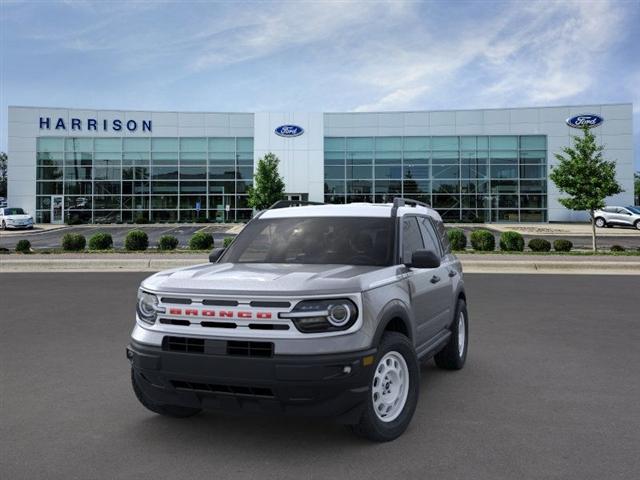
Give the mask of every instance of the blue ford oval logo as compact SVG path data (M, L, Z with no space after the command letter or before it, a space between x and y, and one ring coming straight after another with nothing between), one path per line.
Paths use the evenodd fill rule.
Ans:
M581 114L569 118L565 121L570 127L577 128L592 128L600 125L604 120L601 116L594 114Z
M276 134L282 137L296 137L301 135L305 132L303 128L295 125L283 125L276 128L275 131Z

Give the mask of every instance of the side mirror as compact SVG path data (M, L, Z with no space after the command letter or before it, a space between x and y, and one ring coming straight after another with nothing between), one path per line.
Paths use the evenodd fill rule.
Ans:
M436 268L440 266L440 258L434 251L421 249L413 252L411 263L406 266L413 268Z
M223 248L214 248L209 255L209 262L212 263L216 263L225 251L227 249Z

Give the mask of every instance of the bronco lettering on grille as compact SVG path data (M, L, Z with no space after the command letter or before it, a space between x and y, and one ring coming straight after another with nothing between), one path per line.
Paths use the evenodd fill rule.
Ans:
M237 319L272 319L272 312L263 312L241 311L219 310L219 311L208 309L199 310L192 308L183 309L181 308L173 307L169 308L169 315L199 316L202 317L236 318Z

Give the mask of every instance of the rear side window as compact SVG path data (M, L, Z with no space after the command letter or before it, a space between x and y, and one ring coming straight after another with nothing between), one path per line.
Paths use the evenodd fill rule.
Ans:
M443 222L430 218L430 220L435 227L438 236L443 250L443 256L451 253L451 249L445 227Z
M425 247L424 248L433 252L440 256L443 255L437 238L437 235L429 219L424 217L420 217L418 221L419 223L423 238Z
M417 221L416 217L410 216L408 217L404 217L402 223L403 226L402 249L403 262L410 262L412 259L412 255L414 251L425 248Z

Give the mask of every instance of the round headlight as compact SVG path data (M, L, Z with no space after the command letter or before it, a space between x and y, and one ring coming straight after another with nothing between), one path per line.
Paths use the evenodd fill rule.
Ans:
M328 314L327 318L330 323L334 326L339 327L344 325L349 321L351 316L351 312L347 304L336 304L334 305L330 305L328 309Z
M137 310L138 315L141 320L147 323L151 324L155 323L157 315L159 308L157 297L154 295L143 291L139 291L138 295Z

